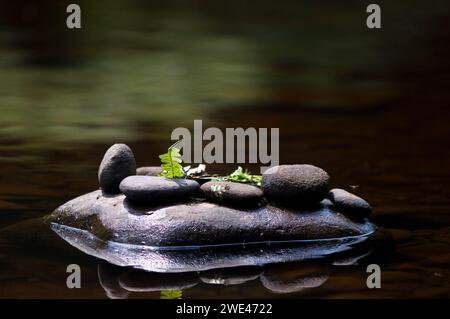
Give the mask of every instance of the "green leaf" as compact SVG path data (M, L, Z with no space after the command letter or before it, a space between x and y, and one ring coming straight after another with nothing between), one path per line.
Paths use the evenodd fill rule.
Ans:
M163 171L160 175L167 178L179 178L184 177L183 169L181 164L182 162L182 158L180 153L180 149L176 148L175 144L170 147L166 153L159 155L162 164L161 165Z
M244 183L252 184L257 186L261 186L262 176L260 175L253 175L248 172L248 170L244 171L242 167L239 166L234 172L229 175L228 176L215 178L215 180L224 181L228 181Z
M165 291L161 291L160 294L160 299L181 299L182 297L182 290L167 290Z

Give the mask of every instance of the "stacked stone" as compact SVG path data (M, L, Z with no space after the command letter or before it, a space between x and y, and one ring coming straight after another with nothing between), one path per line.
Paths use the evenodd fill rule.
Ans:
M136 169L136 164L133 152L126 144L115 144L108 149L100 165L98 175L100 187L104 193L115 194L122 192L130 202L147 205L150 204L160 204L185 200L196 194L200 186L196 181L187 179L171 179L158 176L163 170L159 167L143 167Z
M225 181L212 181L204 183L201 187L197 181L185 178L171 179L159 176L162 171L161 167L143 167L136 169L136 162L132 151L126 144L114 144L105 154L99 168L98 176L101 189L104 193L111 194L123 193L130 202L143 205L171 203L189 201L191 197L202 195L206 201L215 202L225 206L232 206L244 208L251 208L268 204L280 207L295 208L295 209L312 207L329 202L338 211L353 218L365 218L371 213L371 207L365 200L342 189L330 189L330 177L327 172L320 168L312 165L281 165L270 168L263 174L261 187L240 183Z
M316 166L303 164L305 165L282 165L273 167L269 169L263 174L262 185L264 196L270 201L278 205L288 207L305 207L317 205L320 202L329 200L337 211L355 218L363 218L368 217L373 208L363 199L342 189L330 189L330 177L327 172Z

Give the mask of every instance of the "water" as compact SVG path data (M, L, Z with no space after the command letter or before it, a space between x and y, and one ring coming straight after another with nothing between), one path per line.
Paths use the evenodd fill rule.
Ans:
M247 242L243 243L189 246L152 246L128 244L102 240L87 231L57 224L51 222L50 228L71 245L83 252L118 266L140 269L148 272L161 273L199 272L227 268L237 268L251 266L259 266L316 259L330 256L331 260L343 252L352 252L363 243L367 246L366 250L371 251L373 246L368 243L376 230L372 229L370 233L361 235L336 238L263 242Z
M83 18L83 33L59 32L58 8L43 0L39 8L27 1L1 3L0 77L0 297L72 297L105 298L106 294L99 281L97 260L73 249L38 221L67 200L97 188L96 170L104 152L111 143L126 142L133 148L139 165L158 165L158 157L171 143L168 136L175 127L193 127L193 119L202 119L205 127L280 127L280 159L282 163L312 163L328 170L336 187L352 188L374 206L373 221L391 232L396 242L396 249L377 247L378 253L363 251L357 265L337 265L325 259L243 271L250 280L237 285L210 284L216 281L223 282L223 274L206 276L183 290L184 298L319 297L403 298L408 297L449 297L450 231L450 202L447 191L450 185L449 70L449 11L445 1L436 1L425 6L420 2L380 3L387 13L380 32L370 32L362 28L361 5L357 1L338 5L328 0L316 5L288 1L283 7L264 1L254 5L231 1L220 5L198 2L194 5L173 3L155 6L139 1L116 1L104 11L100 2L79 1L87 15ZM267 288L273 278L294 282L312 272L316 285L282 293ZM378 262L382 269L382 290L369 290L366 286L366 264ZM73 262L82 267L82 289L66 289L66 266ZM160 298L160 291L149 291L150 283L144 291L127 294L128 298ZM158 287L151 274L139 274L137 282L152 281L152 287ZM213 168L217 173L232 172L234 165L218 165ZM129 270L112 270L116 278ZM247 165L256 173L257 165Z

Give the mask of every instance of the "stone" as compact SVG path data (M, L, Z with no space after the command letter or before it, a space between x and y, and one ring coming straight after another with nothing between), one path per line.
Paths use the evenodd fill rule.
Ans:
M241 183L221 181L211 181L202 185L200 189L207 200L220 203L227 205L241 207L254 207L261 203L263 196L262 190L258 187L251 185Z
M195 181L187 179L171 179L162 177L150 176L130 176L121 181L119 188L129 201L133 203L144 204L160 204L170 202L175 202L186 199L196 194L199 189L200 185Z
M124 289L131 292L148 292L172 290L181 290L191 288L198 284L199 280L197 272L175 273L164 273L146 272L136 269L128 269L125 273L120 276L119 281L120 286Z
M107 297L111 299L125 299L129 297L130 292L121 287L119 283L119 279L120 275L124 272L124 268L113 265L103 261L100 261L98 265L98 276L99 282L102 287L105 291Z
M330 180L329 174L322 169L312 165L285 165L275 166L269 169L263 174L262 181L262 188L265 196L268 200L281 205L298 207L316 204L326 197L329 190Z
M102 159L98 172L98 178L101 189L107 193L119 193L119 185L123 179L136 173L136 162L132 151L126 144L115 144L109 148Z
M136 173L136 175L151 176L159 176L162 172L162 167L160 166L143 166L145 167L141 167L137 168Z
M141 242L137 237L131 238L128 233L115 234L110 230L120 227L106 226L102 232L101 222L95 222L95 216L90 217L81 215L80 220L86 221L84 225L73 220L71 224L80 228L75 228L56 223L59 217L53 216L49 219L51 229L66 242L80 251L118 266L139 268L147 271L164 273L173 272L191 272L206 271L211 269L262 265L314 259L337 254L367 243L371 238L370 232L359 236L330 239L286 242L270 241L263 241L254 243L245 241L245 232L236 237L241 241L232 243L229 236L230 244L222 245L187 245L188 241L179 241L186 246L163 246L145 245L149 242L145 237ZM163 244L176 235L164 233ZM213 232L211 228L203 234L197 234L197 238L207 237L208 231ZM70 223L69 218L60 218L59 223ZM115 238L111 240L100 239L95 236L102 236L102 238ZM68 251L79 252L64 245ZM123 239L124 243L113 241ZM143 234L145 230L141 229L138 233ZM59 243L63 245L62 241L52 240ZM368 229L374 225L367 224ZM151 215L151 210L146 212ZM62 257L69 254L61 254ZM127 230L133 231L132 227ZM137 244L128 244L132 242Z
M368 256L372 253L372 247L363 247L363 249L356 248L348 251L343 252L339 254L334 255L333 258L332 265L337 266L347 266L358 265L359 260L360 260Z
M328 197L330 200L336 207L339 210L344 214L349 214L354 216L363 218L369 216L372 210L370 204L363 199L345 190L336 188L329 191Z
M317 262L309 261L305 262L291 263L287 263L283 265L272 265L268 266L264 273L260 276L260 280L263 286L274 293L284 294L302 291L306 289L319 287L325 283L330 278L328 265Z
M374 226L366 220L360 221L353 220L335 212L328 206L318 206L314 210L286 209L270 206L266 206L243 210L205 202L194 202L182 204L172 204L168 206L145 206L131 207L123 194L112 196L106 196L100 191L94 191L72 200L56 209L46 220L50 223L55 223L87 231L102 240L121 243L162 247L167 246L185 246L229 244L240 244L244 243L291 240L336 239L352 236L361 236L370 235L374 230ZM155 178L140 176L140 178Z
M258 278L262 272L262 267L254 266L242 266L244 267L239 267L208 270L200 273L200 280L205 283L209 284L222 285L237 285L242 284L246 282L254 280Z

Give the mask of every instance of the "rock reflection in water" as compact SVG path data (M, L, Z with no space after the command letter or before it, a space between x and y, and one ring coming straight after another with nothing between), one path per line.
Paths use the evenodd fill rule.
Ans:
M179 271L154 272L113 265L103 260L99 263L77 249L72 248L59 238L38 218L16 224L0 231L0 240L4 254L8 255L8 268L26 278L31 278L36 281L45 279L53 283L50 290L57 296L82 297L87 288L96 293L92 295L97 298L105 295L110 298L158 298L158 291L183 290L183 298L245 297L290 296L327 296L343 289L335 286L344 281L350 292L365 284L365 277L355 279L354 275L349 279L346 274L364 270L352 265L361 264L362 268L368 263L384 264L389 258L388 253L393 251L393 239L387 232L380 229L368 239L355 245L347 246L336 246L334 242L324 246L325 250L318 250L318 246L313 245L307 250L306 245L292 244L252 247L238 247L207 250L201 253L197 250L176 253L172 251L160 252L153 256L160 256L152 262L163 261ZM83 270L83 290L67 290L66 285L66 266L72 263L79 264ZM108 246L103 243L103 247L94 245L90 248L112 254L113 250L108 250ZM330 251L326 257L313 257L311 252ZM72 236L72 240L80 245L84 242L80 237ZM43 257L39 262L33 261L36 255ZM35 255L29 255L30 246ZM256 264L257 259L265 264ZM338 247L343 249L339 252L335 252ZM390 278L385 276L384 284ZM150 264L152 256L147 256ZM236 266L247 262L246 266ZM215 256L217 261L213 263Z
M149 292L171 290L184 290L195 286L200 282L213 285L239 285L250 281L259 279L262 285L271 292L281 294L297 292L310 288L318 287L325 283L329 277L329 270L327 264L313 262L302 262L282 264L275 264L263 267L239 267L223 269L217 269L213 271L181 273L158 273L117 266L101 261L98 266L99 281L105 292L109 298L127 298L131 292Z
M224 286L239 285L254 281L259 281L259 285L272 294L291 294L313 289L324 285L333 274L333 269L337 266L350 266L355 265L370 254L372 259L376 257L381 243L385 250L391 238L382 232L373 238L375 238L356 246L351 249L325 257L285 262L270 263L257 266L243 266L184 272L169 272L163 273L141 270L131 267L122 267L111 264L105 261L100 261L98 265L98 274L100 283L109 298L128 298L130 293L143 292L151 292L171 290L180 290L185 291L199 284L204 284L212 286ZM234 253L228 251L230 261L243 253L236 249ZM196 264L196 259L192 259L194 255L188 254L187 259L191 260L192 264Z
M150 246L124 244L108 241L103 241L86 231L52 223L51 228L61 237L70 244L85 253L107 261L115 265L125 267L130 266L134 268L155 272L164 273L203 271L212 269L281 263L313 259L350 250L353 246L365 242L370 236L359 236L317 240L307 240L283 242L267 242L248 244L242 244L211 246L200 248L183 249L175 247L168 250Z
M307 261L298 263L267 266L267 268L259 279L264 287L272 292L281 294L297 292L310 288L314 288L319 287L325 283L330 277L328 265L320 260L316 261Z

